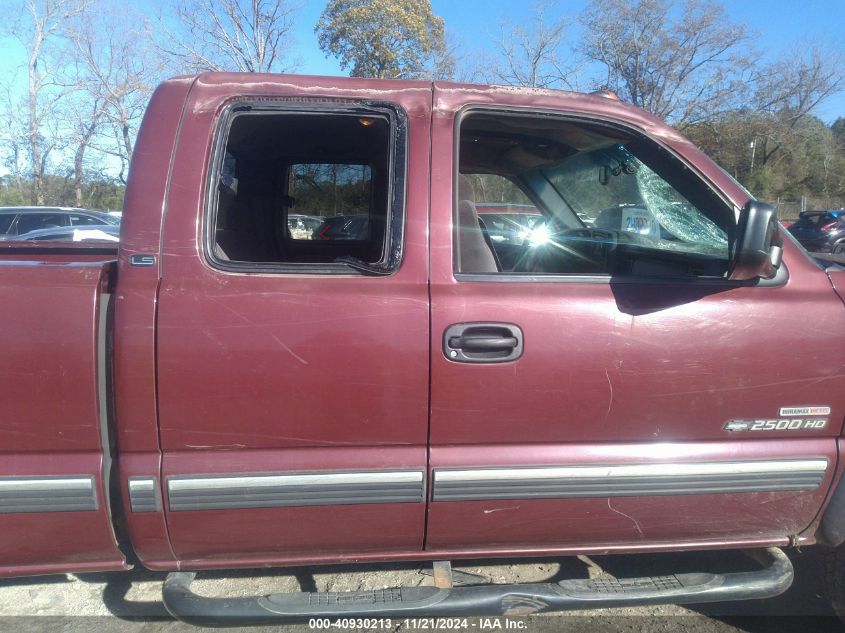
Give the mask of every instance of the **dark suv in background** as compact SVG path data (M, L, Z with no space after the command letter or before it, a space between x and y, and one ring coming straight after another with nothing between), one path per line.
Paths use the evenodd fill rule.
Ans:
M845 210L831 210L827 211L812 211L802 212L796 222L789 226L788 230L808 251L819 252L826 252L839 255L845 255Z
M119 219L104 212L62 207L0 207L0 239L14 239L18 236L37 230L53 228L103 226L116 226L120 223Z

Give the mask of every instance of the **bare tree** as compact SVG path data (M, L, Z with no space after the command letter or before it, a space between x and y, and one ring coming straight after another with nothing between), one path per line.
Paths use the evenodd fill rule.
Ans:
M722 5L710 0L625 0L594 0L581 17L585 32L583 50L587 57L604 65L607 72L602 86L615 91L624 99L682 127L704 120L734 105L733 99L739 96L744 83L740 77L753 63L747 52L745 26L730 23Z
M83 183L85 176L86 156L92 140L98 131L104 114L105 104L101 98L96 97L82 99L74 107L66 108L67 115L65 119L67 130L65 134L72 149L71 177L74 191L74 202L77 207L84 207L83 192Z
M845 60L838 50L823 50L819 44L805 50L794 49L779 59L759 69L752 101L753 109L759 114L754 132L754 142L759 148L758 163L762 168L781 152L792 153L796 147L812 144L819 150L824 146L814 135L814 125L802 125L826 99L845 88Z
M463 58L461 47L456 35L448 29L444 29L444 35L441 45L434 47L429 57L418 72L408 74L407 78L427 80L455 80L458 73L458 68Z
M143 16L133 16L127 20L125 8L118 8L101 3L97 14L89 13L79 18L69 30L74 53L80 65L78 85L86 94L89 111L87 119L76 121L79 132L75 169L78 178L81 156L89 144L95 149L120 161L119 179L124 183L126 170L132 156L137 129L154 86L160 79L163 63L152 41L150 28ZM123 15L119 20L118 11Z
M298 8L288 0L191 0L190 2L177 4L175 13L181 32L173 33L167 29L167 41L159 44L163 52L179 70L190 72L214 71L269 72L287 72L296 67L286 59L293 41L293 21Z
M83 12L90 0L25 0L23 16L11 29L11 33L25 49L27 57L27 92L25 102L26 151L33 182L33 195L35 203L41 205L45 204L45 177L50 157L58 142L58 135L51 133L50 127L55 131L55 116L59 103L71 91L60 79L63 60L57 55L55 46L62 38L65 24Z
M571 51L563 50L568 26L566 19L548 21L545 14L549 7L537 2L533 16L529 26L509 22L503 23L500 28L500 37L496 42L502 62L491 64L493 71L486 73L488 80L509 85L545 88L559 87L574 89L577 72L577 66L573 63Z
M26 141L27 137L25 119L19 115L19 102L9 83L2 85L2 97L0 97L0 146L2 150L3 165L8 171L12 182L17 192L18 201L21 203L29 197L26 187L25 173L26 167Z
M845 88L845 56L837 50L824 50L817 44L807 49L794 49L775 62L761 68L754 98L754 105L758 110L780 114L794 126L797 121L814 111L824 100Z

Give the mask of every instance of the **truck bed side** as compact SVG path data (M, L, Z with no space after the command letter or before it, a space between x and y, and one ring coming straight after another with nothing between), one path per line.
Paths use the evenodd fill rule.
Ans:
M0 364L0 558L0 576L43 574L72 568L88 571L125 569L124 558L118 549L112 526L108 483L111 467L108 448L107 349L111 275L115 267L111 258L86 248L38 249L0 248L0 294L4 308L0 314L3 360Z

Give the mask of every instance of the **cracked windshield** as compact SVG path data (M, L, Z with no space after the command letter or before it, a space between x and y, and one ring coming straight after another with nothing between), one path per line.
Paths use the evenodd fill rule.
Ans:
M639 241L641 247L692 252L726 258L728 254L728 239L726 233L694 206L666 181L620 144L613 147L574 156L556 169L544 170L544 174L585 225L632 233L647 239Z

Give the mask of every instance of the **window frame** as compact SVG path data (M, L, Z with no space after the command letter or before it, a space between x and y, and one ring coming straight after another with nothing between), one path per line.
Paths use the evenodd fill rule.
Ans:
M356 276L388 276L393 274L400 268L404 255L404 236L406 217L406 199L408 147L408 132L407 113L399 104L383 101L361 101L318 99L304 101L300 98L273 97L264 99L249 98L230 101L223 109L215 126L206 179L201 232L201 247L205 261L211 268L227 273L256 274ZM231 127L236 117L247 114L254 116L280 114L291 115L364 117L377 116L385 118L389 126L389 144L387 156L388 182L385 234L381 257L378 262L359 265L343 262L243 262L222 260L214 255L214 249L219 197L219 182Z
M526 107L469 104L460 109L454 119L453 140L452 275L459 282L534 283L627 284L694 285L730 287L754 286L759 287L781 287L789 280L789 273L785 262L780 266L775 277L771 279L733 280L724 277L687 277L597 274L586 275L551 273L546 274L497 272L481 273L458 273L457 251L458 229L456 218L458 206L458 187L460 172L460 148L461 128L466 118L475 114L485 114L531 118L544 117L557 120L603 126L625 132L649 143L688 170L695 179L710 190L733 214L736 222L740 209L694 165L682 157L673 149L634 125L615 119L578 112L568 112ZM729 262L734 259L737 237L737 224L728 227ZM533 196L523 189L523 193L533 200Z

